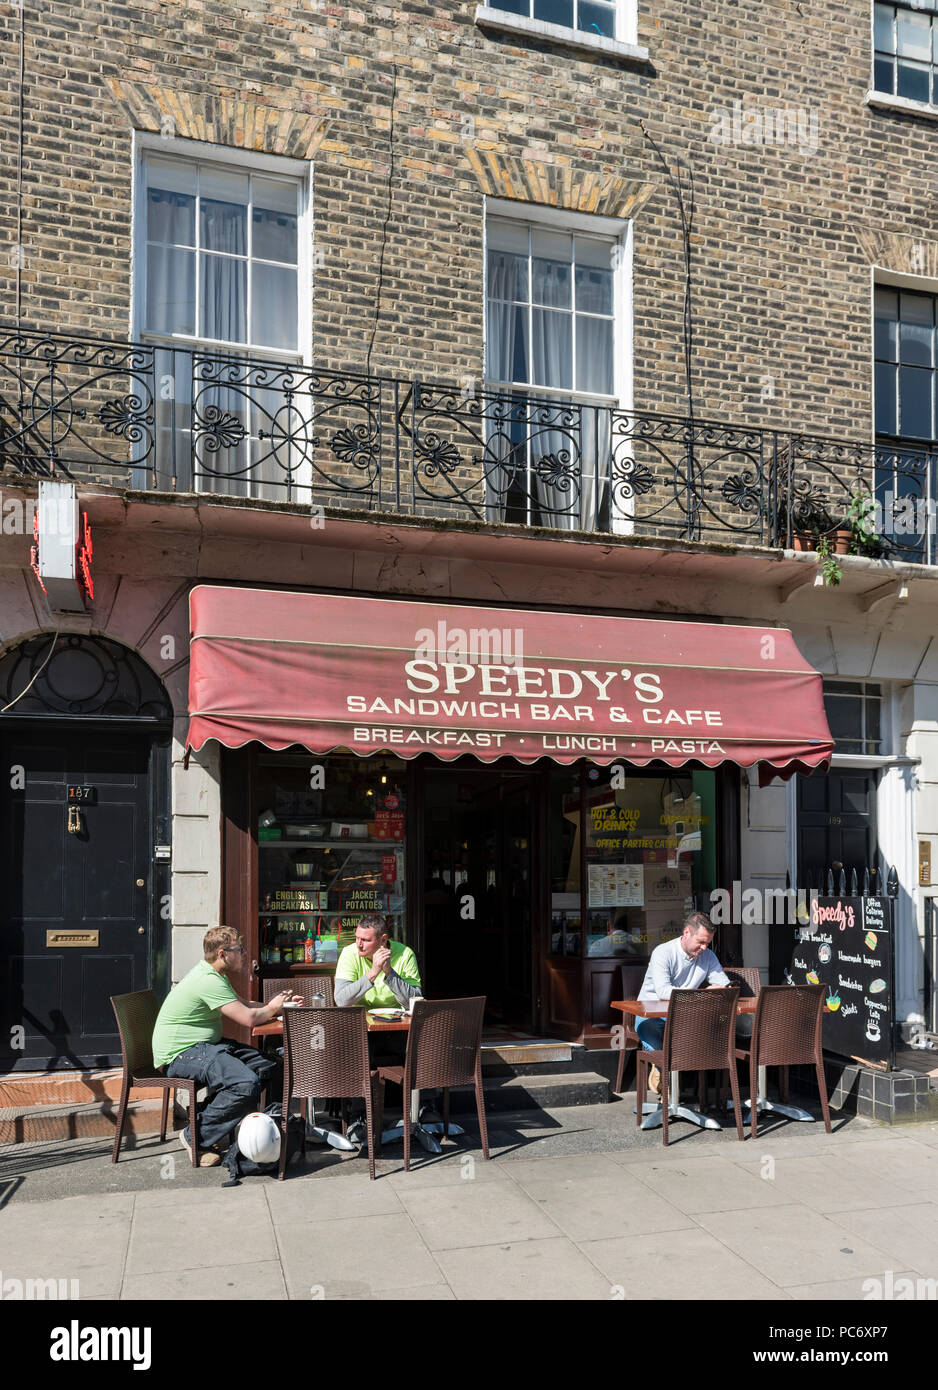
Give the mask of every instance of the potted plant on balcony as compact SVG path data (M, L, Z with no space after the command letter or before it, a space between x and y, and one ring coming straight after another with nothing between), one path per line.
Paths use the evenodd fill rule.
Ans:
M891 552L892 548L889 542L875 530L876 504L871 491L863 484L857 484L852 491L846 518L850 536L849 553L870 558L887 558Z
M826 496L822 490L806 481L801 481L790 489L780 489L776 502L775 519L776 534L782 543L787 543L790 534L793 549L803 551L817 551L822 538L831 536L835 531L835 524L828 511ZM846 553L850 534L845 531L842 540L838 537L830 547L832 553ZM767 511L767 520L772 518Z
M875 530L876 503L869 489L863 483L853 486L845 519L846 525L835 529L831 527L817 539L816 548L824 584L829 587L839 585L843 577L843 571L835 556L843 554L861 555L870 558L885 558L892 552L889 542Z
M832 587L839 585L843 577L843 570L836 558L836 554L846 552L833 550L829 536L822 534L817 543L816 550L818 555L820 572L825 586Z

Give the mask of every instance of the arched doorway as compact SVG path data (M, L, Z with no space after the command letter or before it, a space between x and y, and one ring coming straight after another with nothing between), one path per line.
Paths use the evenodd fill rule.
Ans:
M0 657L0 798L0 877L4 896L0 934L0 1071L104 1068L118 1063L121 1055L109 996L168 983L170 834L169 790L172 707L161 681L134 651L108 638L79 634L43 634L23 642Z

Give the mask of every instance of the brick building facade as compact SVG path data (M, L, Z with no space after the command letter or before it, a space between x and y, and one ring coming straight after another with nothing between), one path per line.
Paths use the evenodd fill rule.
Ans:
M52 615L29 573L28 535L3 527L2 649L54 631L106 636L134 650L161 676L172 703L172 936L155 918L151 979L162 988L195 958L201 933L223 911L257 938L257 902L236 905L226 884L224 760L209 747L184 772L189 589L201 580L784 626L819 672L877 702L883 733L842 755L839 767L871 779L863 795L879 806L878 849L902 881L897 1007L900 1021L929 1022L927 883L915 883L915 838L938 846L935 652L933 542L844 557L840 587L818 585L816 556L792 551L793 514L777 522L793 435L850 441L851 447L815 446L806 478L834 493L827 531L842 523L859 481L879 500L892 474L914 473L916 498L932 494L936 404L923 425L920 404L934 389L938 242L932 233L937 102L905 94L936 78L938 17L934 3L874 7L865 0L694 5L516 0L505 10L475 5L138 4L26 5L1 15L4 59L0 84L0 282L5 330L147 345L149 400L138 411L154 452L142 463L126 418L94 415L114 387L92 385L88 418L56 449L21 402L41 371L42 354L3 332L3 498L30 500L39 473L65 458L96 533L97 592L87 615ZM324 492L306 472L292 491L247 460L236 484L204 422L180 421L180 388L159 354L192 350L337 374L330 386L300 392L316 402L345 374L397 379L403 394L329 420L351 438ZM608 470L575 516L562 515L564 469L587 468L586 424L575 440L551 417L549 479L483 504L473 400L505 385L596 412L591 457ZM729 796L724 870L769 887L796 873L800 805L794 784L760 789L744 775ZM720 422L705 465L688 461L680 428L649 427L660 446L645 446L633 410L699 420ZM418 458L375 495L338 495L379 447ZM579 981L569 1036L602 1036L616 988L611 975L595 998ZM444 383L459 398L414 426L412 380ZM728 949L769 971L769 934L760 928ZM526 1022L556 1032L562 1009L542 1002ZM893 464L873 454L874 402ZM427 461L459 495L435 502ZM895 380L902 400L920 402L915 422L888 395ZM459 468L447 470L446 422L452 425ZM630 446L615 455L619 416L627 417ZM554 977L542 960L534 969L547 999ZM257 377L245 391L274 415ZM176 460L191 447L203 472ZM248 451L266 437L248 422ZM884 335L874 348L874 304Z
M647 58L574 50L558 42L477 25L474 5L247 6L234 26L228 5L26 6L22 236L22 322L29 327L123 337L129 329L133 130L307 160L313 168L315 263L312 304L317 361L362 370L382 289L371 364L374 371L455 381L483 375L483 196L634 219L634 399L643 409L683 410L682 341L683 268L678 209L645 131L694 172L695 383L700 414L853 437L871 411L869 266L923 276L938 270L938 249L931 232L933 128L914 114L870 105L870 6L855 0L804 14L804 5L722 6L702 16L686 5L638 6L638 41ZM9 247L17 241L17 8L4 17L5 64L0 232ZM15 289L9 255L1 268L7 294Z

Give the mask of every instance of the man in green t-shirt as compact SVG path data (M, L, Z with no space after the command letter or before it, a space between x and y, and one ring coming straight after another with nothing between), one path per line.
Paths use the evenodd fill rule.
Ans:
M410 948L397 941L390 941L384 918L379 913L367 913L359 919L354 942L345 947L338 959L335 975L335 1006L363 1005L368 1008L407 1006L410 998L423 996L416 957Z
M220 1155L212 1150L255 1106L264 1084L278 1066L255 1049L222 1037L223 1018L246 1028L274 1020L292 995L283 991L265 1004L240 1000L228 978L229 971L240 969L244 950L240 935L232 928L221 926L208 930L203 940L203 957L171 991L159 1011L152 1038L153 1062L170 1076L193 1078L207 1087L211 1095L197 1122L201 1167L220 1163ZM182 1146L192 1154L188 1125L180 1136Z
M402 943L390 940L384 917L377 913L367 913L359 919L354 942L344 948L337 961L334 985L335 1007L362 1005L367 1008L407 1007L410 999L423 997L417 961L413 951ZM369 1034L369 1050L372 1065L401 1065L404 1060L407 1034L403 1032ZM349 1128L348 1137L354 1142L360 1142L365 1138L364 1122L358 1117Z

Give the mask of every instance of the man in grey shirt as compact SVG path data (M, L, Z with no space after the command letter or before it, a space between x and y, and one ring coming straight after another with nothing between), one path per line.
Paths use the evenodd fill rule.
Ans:
M725 987L731 984L714 953L709 948L714 936L714 928L709 918L703 912L695 912L686 919L681 936L658 946L653 952L638 996L639 1000L652 999L668 1000L674 988L695 989L707 986ZM658 1051L663 1045L665 1022L663 1018L638 1018L635 1029L644 1050ZM649 1084L654 1091L660 1091L660 1074L655 1066L649 1076Z

